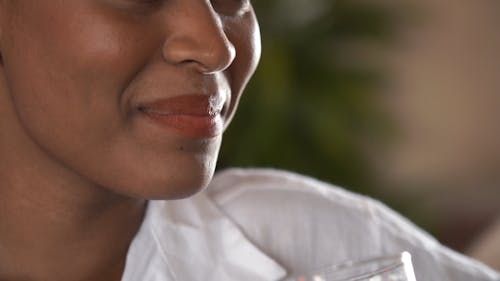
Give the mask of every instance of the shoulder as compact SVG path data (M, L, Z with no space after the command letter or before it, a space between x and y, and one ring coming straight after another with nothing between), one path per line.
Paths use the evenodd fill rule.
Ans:
M362 211L366 211L367 207L367 201L371 201L371 199L310 177L286 171L266 168L253 168L249 169L237 168L232 168L217 173L207 191L212 198L220 205L229 205L236 200L241 200L241 203L247 202L246 198L256 196L262 196L258 203L261 204L272 204L276 198L283 199L300 200L305 206L310 201L331 201L340 206L344 206L350 209L356 209Z
M358 259L408 250L414 257L416 270L420 272L420 280L489 280L497 280L498 275L480 264L452 251L441 245L431 236L408 220L376 200L306 176L274 169L230 169L218 173L206 192L219 208L238 225L248 238L267 251L285 266L302 272L316 268L321 265L341 262L347 259Z
M432 243L437 243L433 237L422 231L414 231L417 227L408 220L377 200L310 177L282 170L258 168L249 169L233 168L219 172L214 179L212 185L208 190L209 196L223 209L232 213L248 207L250 212L261 213L270 213L269 219L279 219L290 216L290 212L301 212L301 219L308 217L314 221L323 220L334 221L339 224L346 223L352 226L358 222L365 225L369 222L376 224L388 231L396 233L409 232L419 241L426 240Z

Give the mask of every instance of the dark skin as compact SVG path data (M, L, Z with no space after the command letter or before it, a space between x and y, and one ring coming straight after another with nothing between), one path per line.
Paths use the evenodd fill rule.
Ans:
M244 0L79 0L0 0L0 194L0 280L54 280L120 280L128 248L141 223L148 199L176 199L190 196L206 186L212 177L222 135L207 138L183 136L147 123L136 108L144 100L195 93L204 94L219 93L224 99L224 108L221 114L225 127L229 124L245 85L255 69L260 53L258 26L251 5Z

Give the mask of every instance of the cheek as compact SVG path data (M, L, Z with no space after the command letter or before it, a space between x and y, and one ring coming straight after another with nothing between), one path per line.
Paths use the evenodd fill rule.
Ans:
M19 115L30 129L41 134L47 131L46 127L51 125L51 135L60 132L59 138L67 132L79 130L83 131L111 113L116 114L119 109L119 95L150 54L154 44L147 44L152 41L140 35L144 27L121 22L113 17L100 15L99 13L85 13L85 9L72 4L59 6L51 5L51 9L41 7L31 8L25 4L18 13L25 15L22 19L13 18L10 46L5 50L6 54L5 68ZM64 10L74 8L78 13Z
M258 64L261 53L261 45L259 28L254 13L249 13L245 19L244 24L240 23L237 25L229 23L228 25L227 32L229 39L235 47L236 51L236 56L235 60L228 70L231 83L232 95L232 99L230 109L231 116L234 114L240 97L246 85L253 74Z
M31 141L50 155L78 171L87 174L90 179L99 173L88 171L92 167L98 167L110 174L117 172L108 167L117 166L115 162L121 162L124 154L111 151L118 139L127 133L126 112L123 105L122 93L152 54L155 44L153 34L142 36L144 27L116 21L111 17L93 17L80 17L71 13L45 11L41 8L31 10L26 6L27 11L19 11L27 16L22 19L13 19L8 45L3 48L5 74L13 104L20 125ZM130 149L131 145L122 145L123 150ZM108 169L101 165L106 162Z

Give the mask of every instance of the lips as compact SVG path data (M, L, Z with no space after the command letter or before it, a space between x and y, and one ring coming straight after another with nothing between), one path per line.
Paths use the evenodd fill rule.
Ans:
M149 103L141 104L138 108L140 112L149 119L164 128L175 132L186 137L197 138L211 138L219 135L223 132L224 123L221 114L224 103L224 99L217 96L197 95L183 95L154 101Z

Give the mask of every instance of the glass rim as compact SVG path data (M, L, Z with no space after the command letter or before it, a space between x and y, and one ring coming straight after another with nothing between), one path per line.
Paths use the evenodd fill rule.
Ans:
M354 267L361 267L366 266L377 263L382 263L379 268L365 272L361 272L353 276L347 276L337 280L338 281L352 281L361 280L372 277L377 275L394 269L400 266L403 266L405 271L409 273L410 277L409 281L415 281L414 276L413 269L411 261L411 255L408 251L403 251L402 253L396 254L386 256L376 257L366 259L359 261L349 261L329 266L322 269L328 274L332 274L346 270L352 269Z

